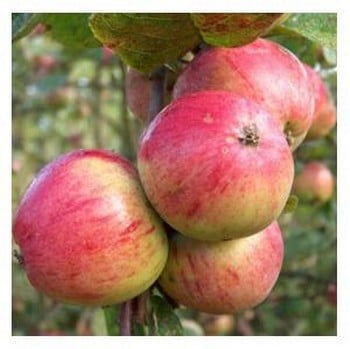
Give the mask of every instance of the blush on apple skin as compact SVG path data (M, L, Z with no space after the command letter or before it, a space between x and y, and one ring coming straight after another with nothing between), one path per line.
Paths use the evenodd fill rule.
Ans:
M178 234L171 238L168 261L158 281L165 293L177 302L195 310L216 314L232 314L256 306L266 299L276 282L282 266L284 246L282 236L278 223L274 222L264 230L254 235L244 238L220 242L205 242L191 239Z
M336 108L323 80L315 70L306 64L304 64L309 79L312 85L314 93L315 104L315 108L314 112L311 126L307 134L306 139L311 140L318 139L323 137L330 133L336 123Z
M329 168L323 163L318 161L313 161L306 164L300 173L295 177L292 190L302 201L316 201L325 202L331 199L334 189L335 183L333 175Z
M307 74L302 64L296 56L278 44L265 39L258 39L253 42L244 46L233 48L225 48L213 47L205 50L198 54L183 73L179 77L174 87L173 95L174 99L189 93L204 90L224 90L233 92L256 101L269 111L279 123L281 128L285 133L293 150L303 141L311 124L314 107L313 90L308 80Z
M216 241L243 237L256 233L266 227L279 216L288 198L294 175L294 166L291 152L284 136L272 116L259 105L249 100L225 91L201 91L178 99L160 112L143 135L138 152L138 167L141 180L147 196L161 217L176 230L187 236L201 240Z
M167 239L161 221L146 201L135 170L131 163L112 152L101 150L79 150L61 156L42 169L26 191L15 215L13 229L14 238L20 247L24 262L24 267L30 281L36 289L61 302L88 305L101 305L117 303L130 299L146 290L157 278L165 265L168 249Z

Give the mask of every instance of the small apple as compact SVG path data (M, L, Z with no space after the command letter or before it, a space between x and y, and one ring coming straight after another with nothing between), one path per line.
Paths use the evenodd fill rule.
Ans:
M330 304L334 306L338 305L337 304L337 285L334 283L329 283L327 289L327 299Z
M222 336L232 334L235 327L235 317L232 315L217 315L204 313L200 313L199 320L202 325L204 329L205 335L210 336Z
M207 242L190 239L180 234L176 234L170 238L170 247L168 261L158 281L164 292L177 302L195 310L215 314L233 314L239 311L253 307L265 300L276 282L281 269L283 257L283 241L281 231L276 221L262 231L249 237L227 241L217 242Z
M126 102L128 106L131 111L141 122L146 123L148 118L149 101L150 101L152 86L152 81L150 77L141 73L135 69L129 68L126 73L125 84ZM168 104L171 100L172 96L172 90L179 72L169 71L167 75L167 80L164 93L164 104ZM188 63L181 63L178 68L181 72Z
M33 57L33 64L36 71L36 73L38 77L42 77L47 75L51 73L59 64L57 58L51 55L47 54L43 54L41 55L37 55Z
M296 56L280 45L271 41L263 39L258 39L247 45L234 48L224 48L214 47L203 50L188 66L179 77L174 87L173 95L174 99L189 93L204 90L224 90L233 92L254 100L265 108L279 123L284 132L293 150L302 142L311 124L314 110L314 100L312 87L308 80L307 74L302 64Z
M306 164L302 170L295 178L293 185L293 191L301 200L306 201L314 201L326 202L332 197L335 183L333 175L328 167L324 164L317 161L313 161Z
M59 157L41 170L26 191L17 209L14 219L13 232L16 243L20 246L26 273L32 286L59 302L87 305L103 305L123 302L143 292L157 279L165 264L168 250L167 240L161 221L148 204L144 196L135 170L131 163L120 156L109 151L92 149L74 151Z
M147 76L142 74L135 69L129 68L126 73L125 87L126 97L126 101L128 106L133 114L140 120L145 122L147 120L148 114L149 103L151 91L151 80Z
M329 93L328 92L325 84L322 79L316 71L308 65L304 64L306 70L310 81L313 87L314 92L315 106L315 110L313 116L313 120L310 128L305 139L310 140L321 138L327 135L335 125L336 121L336 108Z
M159 113L142 136L138 153L138 169L145 192L154 207L163 219L176 230L194 239L216 241L241 237L256 233L266 227L279 216L288 198L294 175L294 166L291 151L285 138L274 118L258 104L235 94L224 91L203 91L178 98Z
M102 46L101 51L102 49L102 65L107 66L111 64L114 54L113 50L112 50L106 46Z

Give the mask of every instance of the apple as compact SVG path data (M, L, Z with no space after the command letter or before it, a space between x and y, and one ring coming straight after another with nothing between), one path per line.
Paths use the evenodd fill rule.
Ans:
M306 64L303 64L306 70L310 81L311 81L314 91L315 106L315 110L313 116L313 120L310 128L305 139L310 140L321 138L327 135L335 125L336 121L336 108L330 95L327 90L326 86L322 79L316 71L312 68Z
M142 74L135 69L129 68L126 73L125 84L126 102L132 113L140 120L146 122L148 117L148 111L149 103L151 92L151 80L147 76Z
M330 304L334 306L338 305L337 304L337 285L334 283L329 283L327 289L327 299Z
M106 66L111 65L114 54L113 50L112 50L106 46L102 46L101 50L102 52L102 65Z
M201 313L199 317L200 322L204 329L205 335L210 336L222 336L232 334L235 327L235 317L232 315L217 315L213 314Z
M285 134L293 150L302 142L311 124L314 110L314 102L313 91L304 67L297 57L280 45L271 41L263 39L258 39L247 45L235 48L208 48L199 53L179 77L174 87L173 98L176 99L186 94L202 90L224 90L234 92L244 97L253 99L269 111L279 123Z
M26 273L32 285L38 290L59 302L87 305L104 305L123 302L136 296L144 291L157 279L165 264L168 250L167 240L162 223L145 199L135 169L131 163L115 153L104 150L91 149L73 151L57 158L42 169L27 189L15 213L13 229L14 239L20 247Z
M36 71L37 77L42 77L52 73L55 68L59 65L57 58L52 55L46 54L42 54L40 55L36 55L32 58L32 62Z
M329 168L321 162L317 161L313 161L306 164L305 165L300 173L295 177L293 185L293 191L301 200L306 201L313 201L326 202L332 197L335 183L333 175Z
M152 82L151 78L144 74L143 74L136 70L129 67L126 73L125 86L126 102L129 108L136 118L138 118L142 123L146 123L148 119L148 115L149 103L151 96L152 86ZM179 72L168 71L167 78L164 94L164 104L168 104L172 98L172 90ZM181 72L188 63L180 63L178 68ZM186 56L191 59L190 55Z
M156 210L165 221L176 230L183 234L196 239L214 241L237 238L256 233L266 227L279 216L288 198L294 175L294 166L291 151L285 138L274 118L259 105L252 101L226 91L202 91L184 96L171 103L158 114L141 137L138 155L138 167L140 178L147 196Z
M266 33L275 26L285 20L288 14L276 13L216 13L212 14L204 13L193 13L191 17L195 25L200 31L203 38L206 43L215 46L233 47L248 44L260 36Z
M213 314L232 314L255 306L264 301L272 289L277 279L281 269L283 257L283 241L281 232L277 222L273 222L270 226L258 233L248 237L228 241L214 242L199 241L177 234L171 237L168 261L158 281L163 291L178 303L195 310Z

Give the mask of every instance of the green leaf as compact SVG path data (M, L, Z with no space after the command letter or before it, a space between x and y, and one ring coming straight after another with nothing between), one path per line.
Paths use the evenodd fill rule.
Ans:
M92 48L101 46L99 42L94 37L89 27L88 22L90 15L89 13L47 13L45 14L18 14L13 17L12 25L13 27L13 41L15 41L30 33L36 24L41 23L47 27L47 31L45 33L60 43L69 48L78 50L86 48Z
M137 336L146 336L147 334L146 326L143 325L138 322L133 322L132 327L132 335Z
M280 25L285 28L300 34L309 39L318 43L323 46L336 50L337 44L337 15L334 13L304 13L300 14L295 14L289 17L287 21Z
M59 13L57 14L44 14L41 22L50 27L48 33L53 39L70 48L75 49L93 48L101 45L94 37L88 25L90 13L76 13L72 14L68 13L67 14Z
M119 313L119 309L114 305L109 305L107 306L102 306L103 310L106 324L107 332L109 336L116 336L120 333L119 332L117 324L117 318Z
M247 44L253 41L261 35L269 31L274 26L280 23L286 18L286 15L279 13L238 13L230 14L226 13L207 14L198 13L190 15L195 25L199 30L205 42L211 45L216 46L233 47Z
M152 309L151 312L151 316L152 320L150 324L150 330L153 335L168 336L176 336L183 335L183 329L181 323L179 319L175 313L171 305L163 298L154 294L151 298L151 305Z
M271 39L276 42L288 49L292 52L301 60L311 66L314 66L319 60L320 52L321 48L319 44L293 32L288 34L288 31L280 32L279 34L273 30L269 35L269 39ZM274 36L270 36L271 34L275 34Z
M27 13L16 13L12 14L12 42L14 42L22 38L30 33L39 22L40 20L40 14Z
M144 73L148 73L157 67L168 62L174 61L196 46L200 41L200 37L192 22L189 14L128 14L95 14L90 17L90 26L96 38L105 45L113 49L120 57L123 61L132 67Z
M284 208L282 213L284 214L286 213L290 213L294 212L298 205L298 201L299 201L298 197L295 195L290 195Z

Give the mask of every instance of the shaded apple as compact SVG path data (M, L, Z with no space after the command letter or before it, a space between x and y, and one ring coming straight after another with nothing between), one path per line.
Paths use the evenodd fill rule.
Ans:
M233 314L239 311L253 307L264 301L275 284L281 269L283 257L283 241L281 231L276 221L264 230L249 237L221 242L205 242L191 239L179 234L171 237L168 261L158 281L164 292L175 301L192 309L208 313L219 314Z
M303 140L311 124L314 106L313 92L304 67L297 57L279 44L263 39L258 39L250 44L235 48L208 48L199 53L179 77L174 87L173 95L174 99L189 93L202 90L224 90L233 92L254 100L268 110L279 123L286 135L292 149L296 148Z
M225 91L202 91L179 98L170 104L157 115L141 138L138 154L138 169L145 192L154 207L165 221L175 229L183 234L196 239L216 241L241 237L256 233L266 227L279 216L288 198L294 176L294 165L290 149L284 136L273 117L260 106L252 101Z
M336 121L336 109L332 99L320 75L312 68L306 64L304 64L306 70L310 81L313 87L315 103L315 108L312 123L306 137L307 140L311 140L321 138L327 135L332 129L335 125Z
M303 201L315 201L326 202L332 197L334 189L335 184L333 175L329 168L323 163L318 161L313 161L306 164L305 165L302 170L295 178L292 191Z
M13 231L15 240L20 247L26 272L30 282L36 289L61 302L88 305L102 305L122 302L143 292L157 279L166 262L168 248L167 241L161 221L148 204L143 194L136 172L132 164L118 155L108 151L91 149L76 151L60 156L41 170L26 191L15 213Z
M152 82L151 78L147 75L143 74L136 70L131 68L128 68L125 79L125 85L126 103L130 110L141 122L146 123L148 118L148 113L150 98L151 98ZM169 71L167 74L167 79L164 94L164 105L168 104L172 98L172 93L173 87L178 76L179 72L183 71L184 67L189 63L184 62L179 64L178 71ZM191 55L189 54L185 57L191 59Z
M147 120L149 103L151 92L151 81L147 75L142 74L135 69L129 68L126 73L125 84L126 102L132 113L139 119L144 122Z
M211 45L216 46L233 47L247 44L253 41L262 35L267 33L270 29L284 21L288 16L288 14L276 13L193 13L191 17L195 25L199 30L205 42Z

